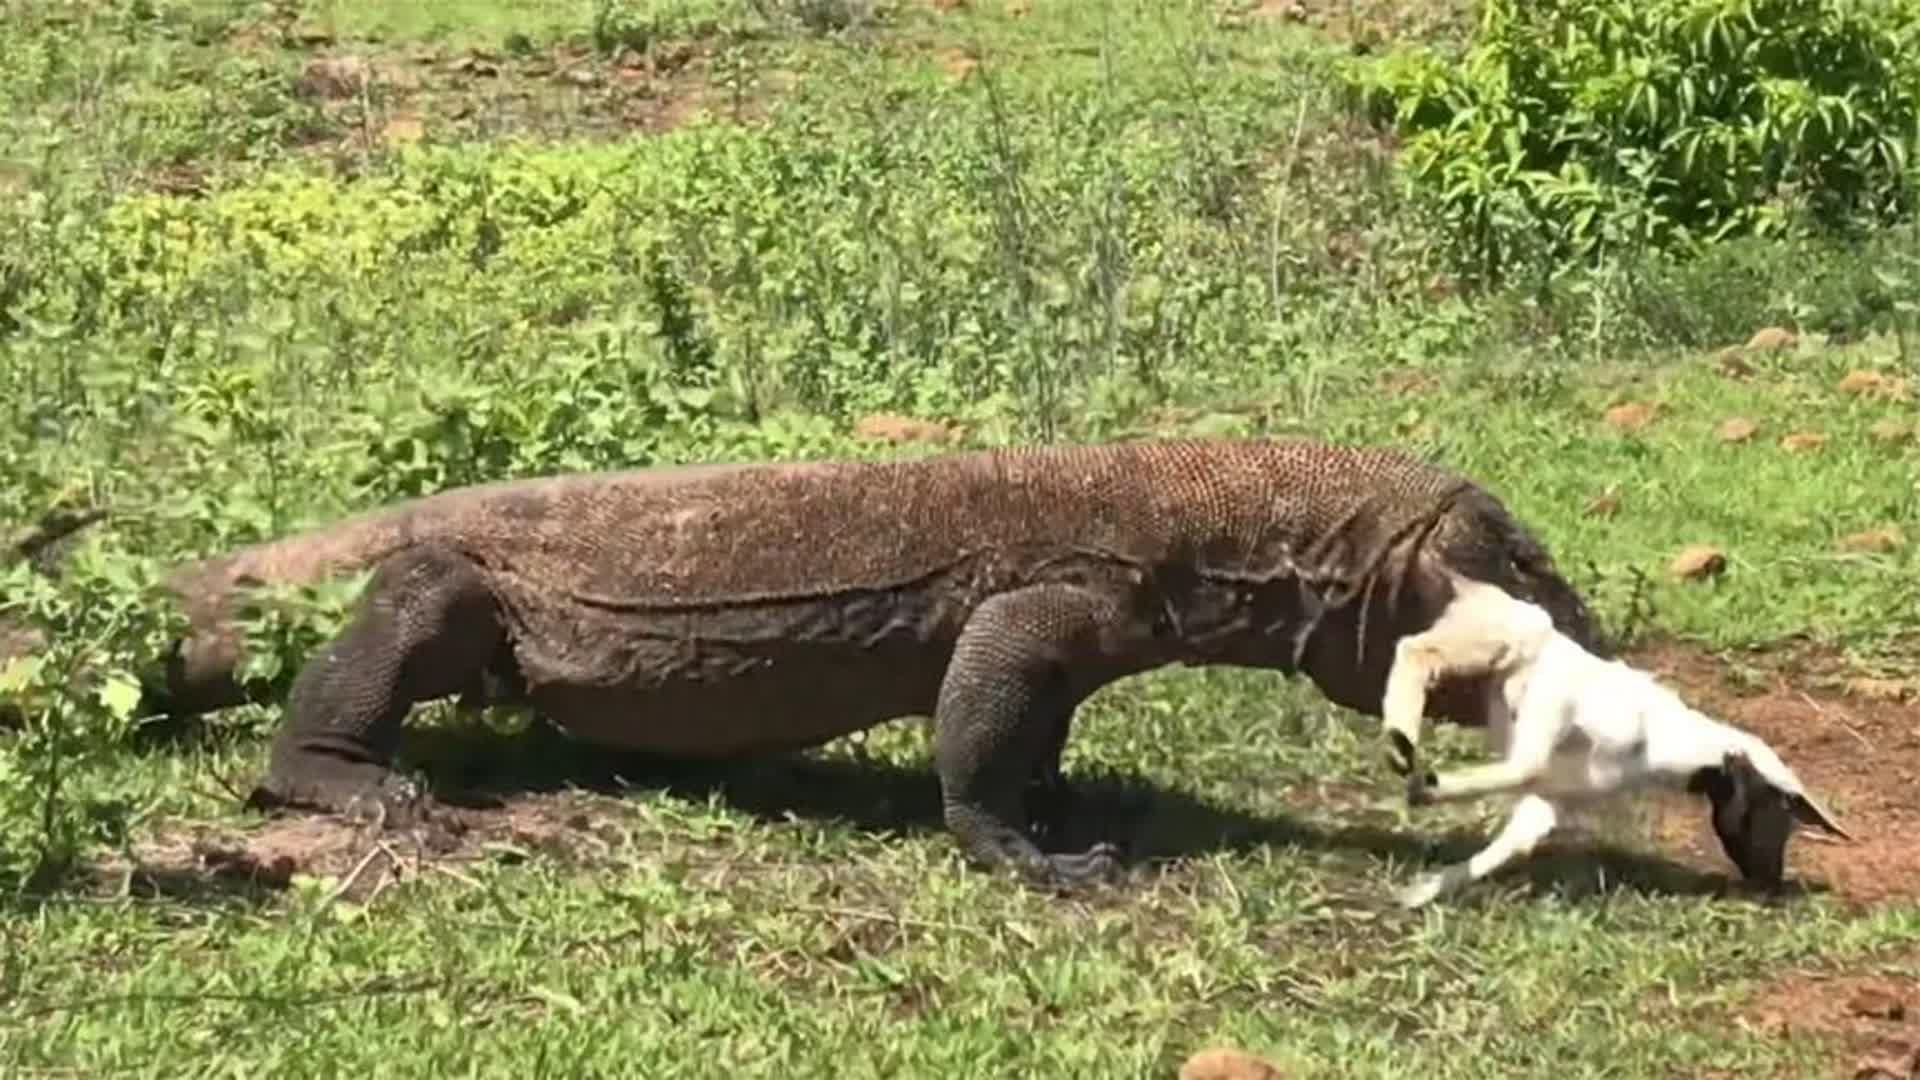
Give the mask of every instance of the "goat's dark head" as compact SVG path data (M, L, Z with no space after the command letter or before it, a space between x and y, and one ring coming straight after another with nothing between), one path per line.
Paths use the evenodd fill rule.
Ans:
M1789 770L1775 759L1766 761L1764 772L1746 752L1729 751L1719 765L1696 770L1686 786L1690 792L1707 795L1712 805L1712 823L1725 851L1746 878L1776 888L1783 879L1785 845L1795 823L1817 827L1843 839L1851 839L1818 803L1805 794Z

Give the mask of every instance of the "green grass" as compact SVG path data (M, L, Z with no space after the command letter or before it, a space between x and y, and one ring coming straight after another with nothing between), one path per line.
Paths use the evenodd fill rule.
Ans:
M410 42L429 42L500 49L515 34L538 43L579 35L590 23L596 6L609 6L584 0L556 3L506 2L499 0L436 0L430 3L397 5L358 0L310 4L312 23L338 35Z
M899 4L856 32L825 35L736 6L619 5L695 58L644 79L597 54L583 85L557 79L542 58L590 41L596 6L464 2L442 5L151 3L11 5L0 60L0 294L0 523L29 521L60 501L102 501L118 511L33 611L66 640L100 634L110 662L139 644L111 602L162 564L408 495L496 477L657 461L900 453L852 437L858 416L892 410L961 424L965 446L1202 432L1302 434L1413 446L1486 482L1539 532L1610 623L1743 657L1809 638L1864 670L1904 677L1920 654L1920 408L1836 389L1857 368L1914 378L1892 285L1916 248L1909 235L1733 244L1691 267L1645 259L1541 292L1451 295L1427 223L1338 104L1334 41L1269 18L1224 25L1211 4L1057 3L947 15ZM1125 838L1144 860L1126 888L1062 901L962 867L939 823L924 723L899 723L803 756L697 771L643 765L430 708L402 758L446 786L635 782L616 794L538 798L562 839L552 850L527 836L465 862L417 865L374 897L334 896L353 860L280 894L207 884L158 896L84 885L17 897L0 917L0 1065L10 1075L1171 1075L1189 1052L1222 1041L1258 1050L1298 1076L1803 1075L1832 1071L1835 1046L1752 1033L1728 1019L1752 987L1786 970L1916 964L1920 911L1911 902L1864 913L1820 892L1765 904L1656 856L1644 819L1602 822L1614 850L1597 862L1574 841L1435 910L1408 916L1386 899L1413 872L1476 847L1497 807L1406 812L1380 760L1376 726L1271 675L1166 670L1105 689L1082 711L1065 762L1090 803L1075 828ZM231 796L261 769L274 710L239 709L175 740L114 737L97 704L78 704L65 793L93 861L181 850L190 832L257 829ZM418 50L528 45L485 76L435 60L418 88L397 77L363 100L316 104L293 89L313 50L280 24L331 32L330 50L397 66ZM22 865L39 836L40 743L0 733L0 873ZM1727 377L1716 352L1768 323L1804 330L1802 346ZM1723 547L1730 570L1707 584L1667 579L1670 556L1694 542ZM1880 555L1841 554L1837 538L1887 524L1907 528L1909 545ZM1622 400L1661 403L1651 426L1621 433L1601 416ZM705 105L642 135L617 117L696 99ZM1788 431L1826 434L1817 453L1784 453ZM1760 424L1745 444L1714 433L1732 415ZM155 182L173 168L203 176L192 195ZM419 144L380 136L403 116L421 121ZM1435 753L1464 759L1472 741L1441 731Z

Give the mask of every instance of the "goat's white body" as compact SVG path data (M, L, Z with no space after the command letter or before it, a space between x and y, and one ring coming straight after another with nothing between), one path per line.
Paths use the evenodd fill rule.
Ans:
M1712 767L1730 752L1744 753L1767 780L1789 793L1802 793L1798 780L1761 739L1699 713L1649 675L1625 664L1596 657L1556 630L1546 612L1495 587L1461 579L1458 597L1431 629L1400 641L1382 709L1386 729L1416 739L1426 689L1445 674L1490 675L1485 703L1488 741L1501 761L1432 777L1420 795L1434 801L1473 798L1505 791L1521 795L1500 834L1474 857L1419 880L1400 897L1407 906L1418 906L1530 853L1574 806L1602 801L1648 785L1681 788L1700 769ZM1416 787L1423 775L1410 757Z

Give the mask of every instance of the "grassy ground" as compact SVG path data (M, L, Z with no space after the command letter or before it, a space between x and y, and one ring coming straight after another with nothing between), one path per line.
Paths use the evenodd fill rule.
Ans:
M1768 900L1734 886L1697 810L1658 804L1575 835L1454 903L1409 916L1386 902L1396 882L1481 843L1492 807L1407 814L1380 764L1375 726L1269 675L1167 671L1106 689L1083 711L1065 760L1087 803L1080 829L1125 840L1142 860L1124 889L1060 901L963 868L940 829L924 724L909 721L805 755L699 771L612 759L506 717L466 720L432 709L404 753L439 784L504 800L460 815L461 833L377 841L340 822L259 822L231 797L261 767L271 710L239 710L177 737L134 739L72 765L68 789L119 835L57 892L15 900L0 923L0 1059L9 1075L1167 1075L1204 1045L1244 1045L1299 1076L1830 1075L1903 1025L1849 1004L1867 988L1920 1000L1920 859L1900 830L1918 825L1920 424L1907 339L1874 271L1902 266L1912 238L1886 235L1839 247L1738 244L1684 269L1649 260L1553 289L1464 297L1429 257L1433 238L1391 181L1388 145L1342 113L1331 65L1357 41L1458 30L1459 6L1157 3L453 3L9 2L0 72L0 280L0 521L26 520L65 498L117 508L95 545L132 566L193 554L452 483L614 463L930 451L862 436L918 417L961 445L1199 432L1292 433L1408 445L1470 472L1511 502L1651 665L1782 744L1863 843L1790 849L1802 891ZM1681 581L1667 564L1698 543L1725 553L1721 576ZM1794 330L1783 347L1741 346L1771 325ZM830 31L821 16L851 8L875 17ZM1459 760L1474 748L1448 731L1437 752Z

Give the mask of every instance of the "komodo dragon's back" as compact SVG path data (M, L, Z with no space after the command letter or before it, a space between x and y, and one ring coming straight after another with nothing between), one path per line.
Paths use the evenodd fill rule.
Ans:
M1575 636L1590 637L1584 604L1560 580L1545 553L1494 498L1457 474L1391 448L1340 446L1302 440L1194 440L978 451L917 460L671 466L501 482L422 497L187 567L174 579L200 638L186 647L183 684L211 684L234 663L236 645L231 633L204 634L226 622L235 588L248 581L297 582L369 568L412 546L429 543L460 551L493 576L537 658L545 635L564 635L583 610L646 614L755 605L770 632L818 625L818 611L778 609L853 593L893 597L916 586L932 592L911 632L922 639L952 639L971 607L995 592L1106 560L1146 571L1302 576L1340 602L1390 577L1390 559L1422 543L1442 551L1455 569L1541 600ZM582 662L571 642L556 640L576 668Z

